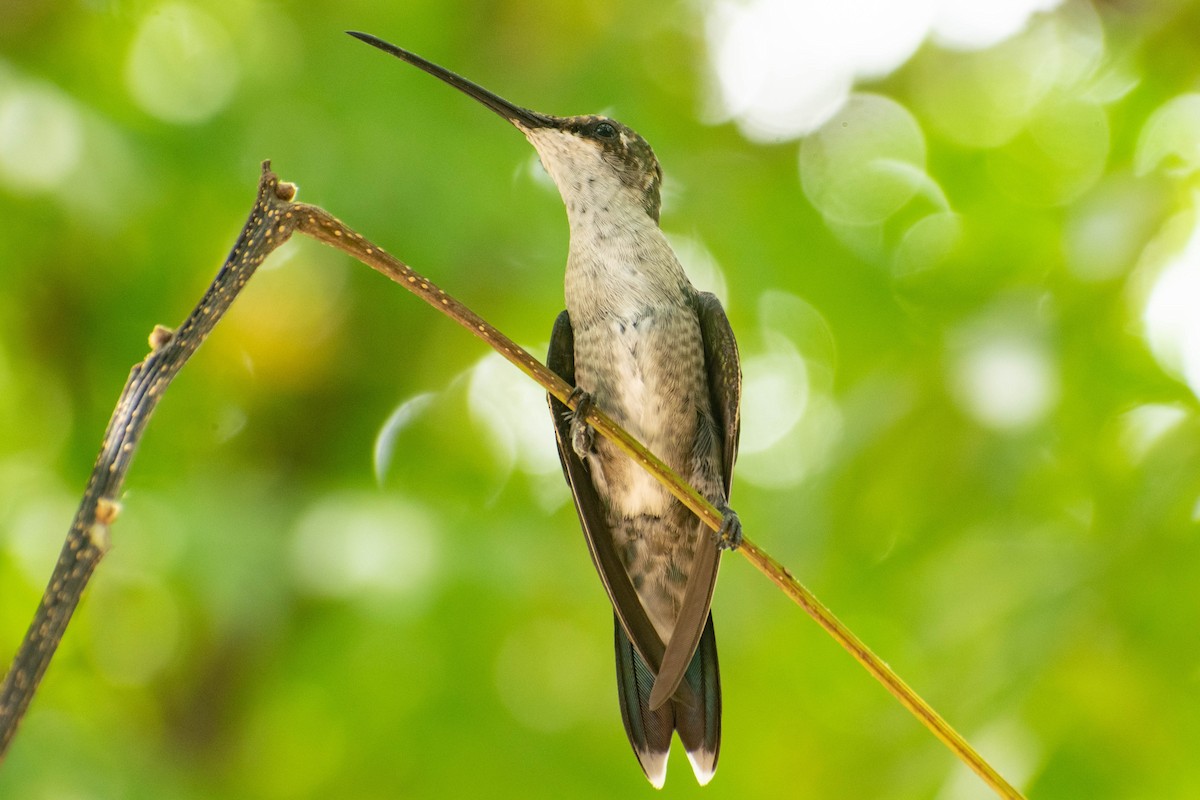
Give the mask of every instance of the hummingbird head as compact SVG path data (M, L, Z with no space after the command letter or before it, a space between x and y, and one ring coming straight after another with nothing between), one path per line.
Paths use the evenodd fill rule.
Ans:
M509 121L522 132L538 152L542 163L559 189L571 219L625 200L633 202L622 205L641 209L657 224L660 208L661 168L649 144L632 129L612 119L594 115L559 117L540 113L515 105L478 85L417 55L368 34L347 32L355 37L416 66L475 99Z
M643 209L652 220L658 222L660 207L661 168L649 144L636 132L616 120L601 116L587 115L561 118L548 118L552 124L525 129L520 120L512 120L537 150L542 163L558 187L570 214L583 214L593 207L604 207L623 194Z

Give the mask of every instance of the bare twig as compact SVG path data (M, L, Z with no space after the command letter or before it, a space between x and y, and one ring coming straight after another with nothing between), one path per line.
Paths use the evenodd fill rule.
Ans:
M71 618L90 576L109 547L109 527L119 514L119 492L145 426L170 382L200 345L266 256L290 237L295 223L288 206L296 190L289 184L281 184L264 161L255 205L236 243L204 297L175 332L157 325L150 336L151 353L132 369L108 425L101 448L59 558L34 617L0 689L0 762L4 755Z
M0 693L0 759L73 612L83 587L107 546L107 526L117 514L115 498L144 424L166 385L201 342L264 257L297 230L349 254L413 292L492 347L566 405L574 408L570 387L542 363L442 289L317 206L290 202L295 190L288 184L280 184L264 161L258 201L238 241L210 290L176 334L164 336L144 362L134 367L106 435L105 443L48 589ZM938 714L781 565L746 538L738 550L821 625L847 651L1001 797L1017 800L1023 797ZM587 418L592 427L615 444L655 477L713 530L719 530L723 517L698 492L601 411L593 407Z

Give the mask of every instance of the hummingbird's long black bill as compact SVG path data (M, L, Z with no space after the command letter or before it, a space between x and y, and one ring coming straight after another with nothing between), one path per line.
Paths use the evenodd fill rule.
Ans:
M526 130L544 127L556 127L557 119L513 104L486 89L463 77L415 54L369 34L355 31L347 31L348 34L398 58L438 78L453 87L472 97L518 127Z

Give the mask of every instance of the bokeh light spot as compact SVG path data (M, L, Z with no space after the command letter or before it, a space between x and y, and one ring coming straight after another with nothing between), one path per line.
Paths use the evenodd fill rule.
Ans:
M909 58L927 34L933 2L899 4L878 0L837 3L797 2L791 0L755 0L751 2L717 2L710 8L707 29L716 82L716 103L721 117L735 119L748 138L759 140L793 138L816 129L841 107L850 93L855 77L885 76Z
M966 342L959 353L950 378L954 395L966 411L984 426L1002 431L1012 431L1030 426L1042 419L1058 399L1058 379L1048 353L1039 343L1017 332L982 337Z
M1035 12L1056 6L1058 0L990 1L979 3L927 0L897 3L886 0L849 0L835 4L813 0L709 0L705 30L715 80L711 102L717 120L733 119L748 138L764 141L793 138L816 130L843 106L857 79L885 77L907 61L932 30L946 44L966 49L993 45L1019 32Z
M1128 457L1131 463L1140 463L1155 445L1187 418L1189 412L1181 406L1165 404L1142 404L1128 411L1120 416L1118 437L1122 449Z
M1054 9L1061 4L1061 0L940 0L938 14L933 27L933 39L940 45L953 49L972 50L993 46L1022 31L1033 14Z
M728 287L725 275L715 257L698 238L676 234L667 234L672 249L684 268L692 284L699 290L713 293L721 302L727 308L729 303Z
M807 302L786 292L770 291L760 297L761 349L754 350L743 341L743 364L742 431L737 469L738 480L766 487L792 487L823 466L841 434L841 413L832 397L836 352L833 336L825 319Z
M493 454L507 471L517 466L528 474L538 475L557 473L560 468L544 391L499 354L493 352L484 357L471 369L468 393L468 404L472 418L485 429Z
M904 276L935 268L946 262L955 251L963 236L963 221L957 213L947 211L927 215L911 225L902 236L893 256L893 271L898 276Z
M919 111L941 135L958 144L970 147L994 147L1004 144L1019 132L1038 104L1053 86L1058 77L1059 41L1052 25L1036 25L1021 35L989 49L973 53L956 53L929 49L917 60L912 74L913 98Z
M769 449L788 433L804 413L808 398L808 383L804 360L786 340L777 339L766 352L743 359L744 393L742 403L742 430L739 452L746 455Z
M143 19L133 40L126 65L126 84L135 102L146 112L167 122L190 124L207 120L224 108L231 98L238 82L239 70L233 45L225 28L207 12L185 3L168 3L160 6Z
M1059 205L1075 199L1098 180L1103 171L1109 151L1109 129L1106 112L1099 105L1073 97L1061 96L1041 104L1022 133L1002 148L989 154L989 171L996 184L1016 199L1042 206Z
M51 87L35 83L6 87L0 82L0 179L15 191L34 192L49 191L60 186L78 166L83 149L83 132L79 115L69 99Z
M435 393L421 393L404 401L394 409L377 433L373 448L373 469L377 483L383 483L391 467L398 440L402 432L431 405L439 395Z
M1139 253L1158 222L1164 205L1160 194L1145 182L1135 180L1127 173L1118 173L1107 177L1077 202L1068 206L1063 242L1066 265L1072 275L1085 282L1099 282L1119 277L1127 272L1136 264Z
M1188 174L1200 168L1200 93L1190 93L1173 98L1154 112L1144 126L1138 140L1135 157L1135 170L1140 176L1162 166L1166 171L1178 174Z
M21 479L21 492L10 496L15 502L5 509L6 533L5 549L15 561L26 581L31 585L42 585L62 545L47 531L60 531L70 524L78 505L78 498L61 486L48 482L47 477L37 473L31 474L27 468L21 470L24 474L13 474L13 462L0 462L5 469L0 474L7 480Z
M881 222L907 203L925 182L925 141L919 125L911 113L896 101L878 95L857 93L818 131L804 139L800 153L800 167L803 189L810 201L827 218L840 223L862 225Z
M418 505L395 497L372 494L343 493L322 497L304 512L295 526L292 543L292 572L300 587L314 594L338 597L359 596L370 601L379 600L395 608L394 598L399 594L411 599L423 597L436 574L438 566L437 528L434 516Z
M1165 264L1149 292L1142 314L1146 337L1154 356L1165 369L1185 380L1193 392L1200 398L1200 290L1200 213L1193 211L1192 230L1182 250ZM1194 201L1200 209L1200 193L1195 193Z

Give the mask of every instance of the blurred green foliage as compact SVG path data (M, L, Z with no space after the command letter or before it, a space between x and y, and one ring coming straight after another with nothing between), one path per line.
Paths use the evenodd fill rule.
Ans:
M1067 3L990 48L951 50L926 42L895 71L868 82L808 140L747 138L714 108L705 3L274 3L0 2L0 658L7 664L34 612L128 367L143 356L154 323L176 324L201 294L247 214L262 158L302 192L440 283L538 354L560 307L567 230L561 205L518 133L443 85L341 34L365 29L422 53L522 104L551 113L612 112L652 141L667 173L664 225L701 284L721 287L747 363L746 444L734 500L751 537L788 565L1008 776L1037 798L1200 796L1200 638L1200 430L1198 172L1200 165L1200 3L1115 0ZM366 268L301 240L272 258L166 396L130 473L112 553L101 565L0 774L0 798L608 796L648 791L621 731L611 664L611 620L560 477L540 393L466 334ZM989 797L978 781L763 578L730 556L714 604L725 684L725 753L707 797ZM665 790L675 797L698 792L678 751Z

